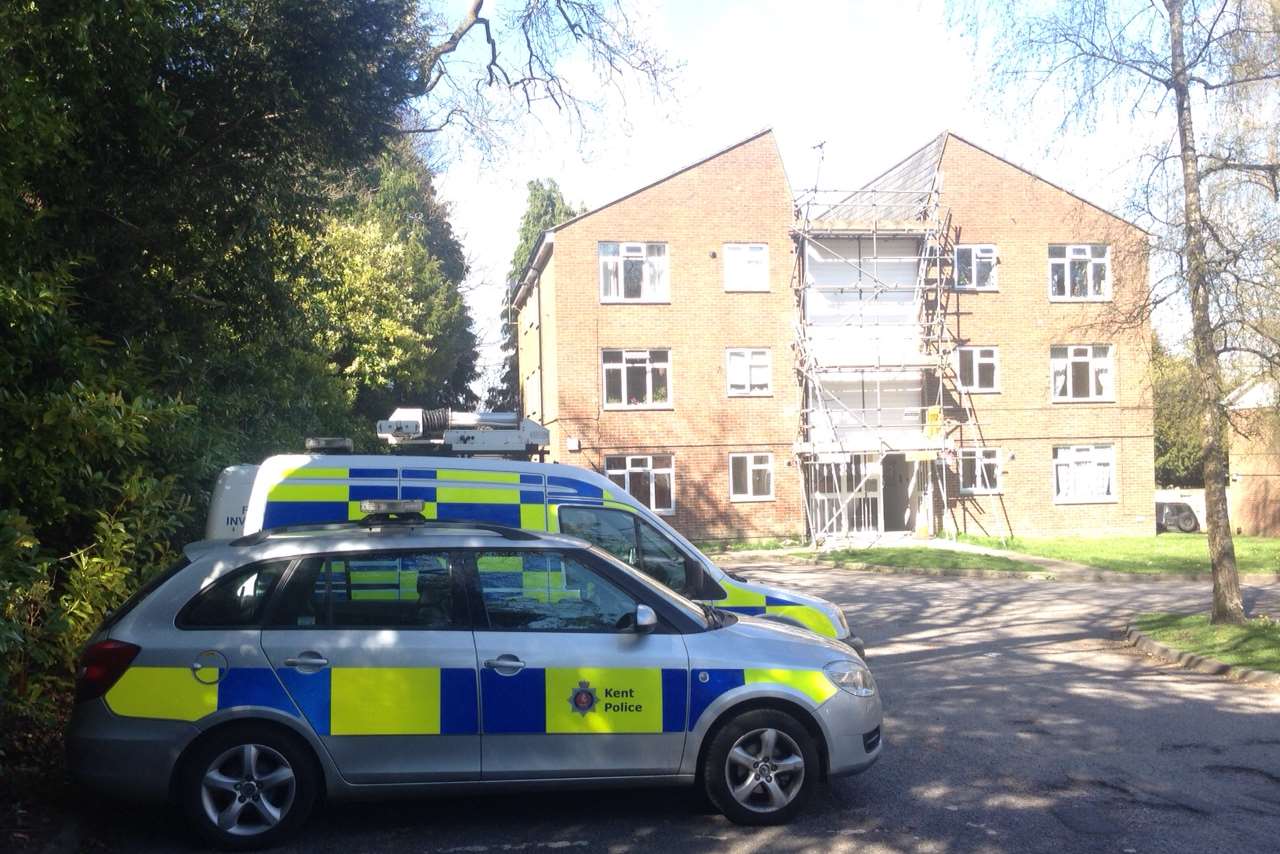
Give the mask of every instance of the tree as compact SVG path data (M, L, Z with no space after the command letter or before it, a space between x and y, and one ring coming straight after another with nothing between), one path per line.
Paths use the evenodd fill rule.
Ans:
M530 181L527 186L528 192L527 207L520 224L517 244L512 257L507 279L508 285L502 308L504 358L502 372L496 384L489 390L485 405L492 411L515 411L519 402L519 388L516 317L513 303L519 280L530 260L533 250L544 231L581 213L566 202L556 182L552 179Z
M438 13L429 15L425 28L429 47L423 59L421 77L423 99L408 127L412 133L436 134L447 128L462 128L469 144L488 150L526 111L548 103L578 123L601 106L598 101L583 94L584 88L597 93L619 86L624 75L638 76L656 92L664 90L675 69L635 25L621 0L527 0L496 19L482 14L485 0L474 0L465 15L454 23ZM563 74L558 60L570 55L592 70L599 86L591 86L583 77Z
M574 76L586 88L632 69L657 83L666 67L613 2L530 0L492 26L476 1L457 28L415 0L233 0L200 4L155 0L0 3L0 110L5 118L0 180L0 456L0 732L10 733L9 716L33 714L66 689L77 647L107 611L198 536L213 476L222 466L300 447L304 435L364 435L391 397L410 396L426 405L472 406L476 341L459 287L467 266L422 154L406 142L432 130L417 119L436 116L490 144L485 124L548 100L578 116L581 103L558 69L566 57L598 62L595 78ZM471 63L470 44L482 45L486 61Z
M1204 486L1203 463L1203 450L1200 433L1201 414L1199 397L1196 391L1196 374L1194 364L1189 355L1170 353L1156 338L1152 344L1152 383L1154 414L1156 484L1167 487L1199 488Z
M1173 297L1185 301L1191 320L1190 342L1206 496L1208 545L1213 572L1213 623L1239 623L1245 620L1226 501L1228 415L1224 371L1230 365L1274 366L1280 359L1280 347L1273 322L1280 296L1274 263L1280 227L1280 150L1276 131L1280 121L1280 5L1273 0L1061 0L1053 5L1002 3L977 8L970 20L982 27L984 10L995 10L1007 42L997 54L998 79L1058 84L1070 101L1063 124L1095 122L1107 109L1164 120L1172 141L1151 155L1140 189L1142 209L1161 232L1173 274L1158 283L1141 307L1144 312Z

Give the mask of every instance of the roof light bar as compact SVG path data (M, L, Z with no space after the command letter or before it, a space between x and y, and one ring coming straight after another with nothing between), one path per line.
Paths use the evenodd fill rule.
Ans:
M421 514L424 508L424 501L405 499L399 500L365 499L360 502L360 509L362 513L369 514Z
M307 437L305 441L305 451L313 453L352 453L354 447L352 439L343 437Z

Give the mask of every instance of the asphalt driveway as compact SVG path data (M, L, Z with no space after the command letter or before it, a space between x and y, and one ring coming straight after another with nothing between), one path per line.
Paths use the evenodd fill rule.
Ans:
M1118 642L1118 631L1135 610L1202 610L1210 597L1205 584L1135 582L1097 584L882 575L827 568L775 565L765 560L742 566L748 576L820 594L842 604L865 640L886 706L886 748L880 763L861 777L834 781L792 826L759 830L737 828L705 808L689 790L570 792L334 806L326 808L292 850L328 852L471 852L547 851L781 852L802 851L935 852L1207 851L1274 852L1280 839L1280 692L1182 671L1138 656ZM81 821L59 840L60 848L108 851L192 850L180 821L156 811L85 804ZM1251 612L1280 614L1280 586L1245 589Z

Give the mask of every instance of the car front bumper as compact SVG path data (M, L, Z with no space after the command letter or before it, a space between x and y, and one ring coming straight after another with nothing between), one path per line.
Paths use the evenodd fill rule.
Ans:
M78 703L73 711L65 741L68 771L74 781L94 791L120 799L151 802L162 801L169 796L172 773L182 749L200 732L195 726L185 722L118 717L110 711L102 699Z
M883 716L879 693L869 697L857 697L841 689L817 710L827 739L828 760L827 769L830 776L843 776L863 772L878 760L883 746L882 732Z

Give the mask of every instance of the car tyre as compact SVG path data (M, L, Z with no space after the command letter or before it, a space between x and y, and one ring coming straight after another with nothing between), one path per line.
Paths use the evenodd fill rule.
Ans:
M738 825L773 825L787 823L802 809L820 775L820 760L815 739L795 717L777 709L758 709L737 715L717 730L705 755L701 776L706 794L721 813Z
M1184 533L1193 533L1199 530L1199 523L1194 513L1186 512L1178 516L1176 524L1179 530Z
M203 838L223 850L246 851L277 845L295 835L307 821L319 794L321 773L309 748L296 736L271 727L239 726L216 733L196 746L181 767L178 793L186 818Z

